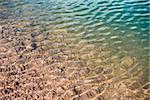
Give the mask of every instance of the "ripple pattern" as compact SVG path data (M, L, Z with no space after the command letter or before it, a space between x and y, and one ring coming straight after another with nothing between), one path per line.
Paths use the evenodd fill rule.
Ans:
M149 82L148 77L149 71L148 56L149 46L148 48L149 32L149 6L150 2L147 0L91 0L46 0L1 0L0 3L0 67L0 100L76 100L149 100Z

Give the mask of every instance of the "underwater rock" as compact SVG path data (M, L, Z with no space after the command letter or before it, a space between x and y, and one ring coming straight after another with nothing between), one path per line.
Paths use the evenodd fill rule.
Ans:
M20 33L23 31L20 29L16 29L14 30L15 34L20 36Z
M143 88L144 89L149 89L150 87L150 83L148 83L144 85Z
M33 50L37 48L37 44L36 43L32 43L31 46L33 49Z
M35 31L34 33L33 31L31 34L31 37L35 37L36 35Z

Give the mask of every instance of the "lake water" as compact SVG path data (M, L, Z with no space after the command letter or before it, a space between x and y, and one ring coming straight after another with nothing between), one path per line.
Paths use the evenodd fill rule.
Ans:
M131 86L136 87L136 84L140 84L141 87L148 83L149 63L148 57L149 45L149 41L150 5L149 7L150 1L148 0L0 0L0 12L1 24L2 26L6 21L11 22L12 19L16 24L26 20L29 24L25 26L26 33L24 34L29 35L33 32L37 33L35 37L30 40L38 45L39 43L39 47L44 48L45 52L50 49L64 49L71 50L71 53L66 51L66 55L70 55L74 54L74 58L75 57L84 62L81 67L88 67L95 70L88 75L86 79L80 79L86 83L87 78L92 76L93 77L103 73L105 77L110 77L115 85L117 82L130 83ZM100 65L106 68L106 72L102 73L97 71ZM52 41L52 44L46 41ZM117 100L123 100L121 99L114 99ZM137 100L136 98L131 100ZM62 63L66 61L64 60Z

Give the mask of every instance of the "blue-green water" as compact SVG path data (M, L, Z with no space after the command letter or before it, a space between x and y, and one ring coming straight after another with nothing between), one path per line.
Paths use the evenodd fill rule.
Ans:
M82 33L83 35L82 39L83 38L88 39L96 38L98 40L104 37L100 35L106 34L110 34L104 38L109 39L111 38L109 37L115 36L119 36L120 39L124 37L128 34L132 34L138 42L142 43L143 48L148 46L148 42L149 24L149 1L147 0L110 0L111 1L105 0L64 0L66 1L60 0L56 0L55 2L52 0L7 0L5 1L1 0L1 7L4 8L8 9L11 13L3 12L1 12L1 16L4 17L8 17L9 14L13 13L11 14L21 15L23 12L22 18L27 19L31 19L33 22L33 24L37 22L38 23L44 26L44 22L49 22L49 24L54 25L59 29L63 28L67 29L69 33L72 33L77 34ZM88 36L89 34L93 34L93 36ZM5 15L5 13L8 14L8 15ZM98 41L94 41L92 42L96 42Z
M81 40L85 40L88 45L93 45L97 48L95 50L102 48L105 48L109 50L109 52L105 58L108 62L114 57L120 60L126 57L130 57L136 59L136 61L134 64L138 67L134 67L134 65L130 66L129 70L129 74L134 73L142 68L143 74L139 79L143 85L148 82L148 72L149 67L148 60L149 42L150 6L150 0L0 0L0 5L1 9L5 9L0 12L0 18L4 20L11 19L18 17L17 21L18 20L30 20L31 24L26 27L33 31L37 30L37 25L40 31L40 34L47 34L50 30L55 28L57 30L61 29L66 30L73 40L79 45ZM67 45L72 47L72 44ZM74 48L77 45L73 45ZM76 50L79 52L81 50Z
M55 2L52 0L14 0L10 1L10 0L4 2L2 1L1 5L12 11L12 14L20 15L22 19L26 19L32 20L33 26L37 24L41 26L41 30L48 30L51 26L55 26L58 29L66 29L69 34L82 34L80 38L85 39L90 43L92 43L98 46L105 46L113 50L113 55L120 55L118 56L125 55L134 56L143 61L147 66L148 60L148 50L149 28L149 8L150 10L149 4L149 0L129 0L131 1L125 0L63 0L56 0ZM43 34L47 32L48 31L44 31ZM127 52L124 55L123 52Z

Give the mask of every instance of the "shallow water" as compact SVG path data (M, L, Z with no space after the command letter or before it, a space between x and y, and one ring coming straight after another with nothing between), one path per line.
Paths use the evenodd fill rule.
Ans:
M123 0L124 1L118 0L113 0L109 1L105 0L68 0L64 1L60 0L52 1L54 0L15 0L11 1L1 1L1 7L8 9L14 14L21 16L22 19L31 20L33 28L36 24L40 25L42 31L43 27L43 34L50 30L48 28L54 27L58 29L63 29L67 30L68 34L72 34L76 36L80 35L80 39L86 40L90 43L100 46L101 45L110 48L114 51L113 55L120 55L116 53L119 51L122 52L124 51L128 54L126 55L135 56L141 59L141 57L146 57L147 55L146 53L148 48L149 18L149 4L148 0L129 0L131 1Z
M99 72L94 68L99 68L99 66L103 66L106 71L106 75L103 73L105 77L112 77L113 83L117 82L134 81L142 86L148 83L148 65L149 35L149 8L150 0L54 0L0 0L0 12L1 24L2 25L7 21L14 20L19 23L23 21L29 22L29 24L25 26L25 34L27 36L33 32L37 35L33 38L31 38L31 41L37 43L38 47L46 48L45 51L52 49L61 50L59 49L71 50L70 52L66 51L66 55L70 55L84 62L78 67L88 67L93 69L92 73L86 76L91 77L101 74L101 72ZM66 60L63 59L59 61L63 64ZM90 79L86 78L88 79L83 79L83 83ZM107 72L107 68L113 71ZM20 33L21 37L25 35ZM71 65L76 68L77 65Z

